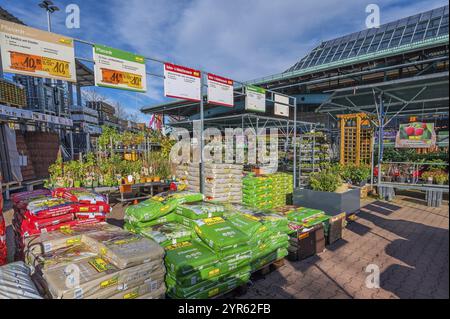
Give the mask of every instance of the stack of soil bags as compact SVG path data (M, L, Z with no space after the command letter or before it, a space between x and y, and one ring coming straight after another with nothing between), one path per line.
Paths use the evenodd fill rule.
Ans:
M16 248L16 260L23 260L24 239L28 237L50 232L55 231L61 228L71 228L78 225L98 223L106 220L106 216L111 210L106 198L104 196L87 191L83 189L65 188L63 189L57 189L52 192L45 190L41 190L15 194L12 199L15 213L13 220L13 227L15 235Z
M272 185L273 189L275 190L273 194L273 208L281 207L286 205L287 195L293 193L293 176L286 173L276 173L271 175L270 175L273 184Z
M36 287L31 278L30 268L22 262L15 262L0 267L0 299L42 299Z
M186 188L188 188L189 168L189 164L180 164L182 165L178 165L176 169L176 176L180 184L185 185L186 185ZM200 190L199 188L195 188L193 187L189 189L192 191L199 192Z
M218 202L237 203L242 203L242 185L243 167L242 165L228 164L220 164L206 163L204 171L205 173L204 182L205 180L204 192L206 200Z
M243 198L242 199L242 203L247 206L264 210L273 208L273 198L274 194L279 190L273 190L273 182L271 176L261 176L257 177L252 174L250 174L243 178L242 187Z
M167 270L166 282L168 289L168 295L173 298L188 299L201 299L213 297L231 290L247 282L250 277L251 269L249 265L251 257L251 250L248 244L248 239L246 235L238 230L229 222L220 217L213 217L201 220L196 220L194 228L198 237L189 241L166 247L166 255L165 259Z
M192 163L182 167L183 171L179 173L181 173L181 177L186 177L185 180L187 184L187 189L193 192L200 192L200 166L201 165Z
M36 280L43 289L46 297L50 298L67 299L128 299L141 298L146 299L163 298L165 294L165 287L164 283L165 271L163 262L164 250L153 241L105 223L94 225L75 227L69 231L58 231L51 234L44 234L34 241L30 241L29 250L33 251L32 258L35 269ZM39 254L40 250L45 252Z
M289 247L289 236L290 230L288 226L288 220L284 217L275 213L262 211L238 205L232 205L226 219L236 228L245 234L249 238L248 242L252 251L251 263L250 263L252 272L257 270L266 265L283 258L288 254L287 248Z
M135 205L128 207L125 211L125 229L139 233L144 229L162 224L176 221L176 215L174 212L179 205L186 203L191 203L200 201L204 198L202 194L187 191L185 192L167 193L159 195Z

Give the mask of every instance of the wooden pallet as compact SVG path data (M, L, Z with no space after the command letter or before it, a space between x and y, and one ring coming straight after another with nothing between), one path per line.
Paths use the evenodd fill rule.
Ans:
M265 265L256 270L252 273L252 276L258 277L261 276L261 277L266 276L271 273L275 271L281 267L284 266L285 262L285 259L283 258L281 259L280 259Z
M225 292L215 296L210 299L236 299L234 298L240 297L246 294L248 290L248 283L244 283L244 284Z

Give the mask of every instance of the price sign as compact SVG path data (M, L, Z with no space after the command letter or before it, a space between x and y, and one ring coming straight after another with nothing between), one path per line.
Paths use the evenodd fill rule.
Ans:
M274 103L275 101L274 108L274 114L277 115L282 116L289 117L289 97L281 95L275 94L274 97Z
M234 81L230 79L225 78L212 74L208 74L208 103L230 107L234 107L234 91L233 87Z
M177 65L166 63L164 66L164 76L165 74L164 86L165 96L168 97L176 98L194 101L200 101L201 97L201 72L197 70L192 69Z
M128 52L100 45L95 45L93 49L94 50L95 72L95 82L97 86L107 87L134 91L141 92L146 92L146 72L145 57Z
M247 110L261 112L265 112L266 108L266 97L265 95L266 91L262 88L257 87L253 86L248 86L247 85L246 90L245 109Z
M6 21L0 20L0 47L3 67L5 72L21 74L33 76L67 81L76 82L76 77L75 62L73 40L63 36L48 32L35 29Z

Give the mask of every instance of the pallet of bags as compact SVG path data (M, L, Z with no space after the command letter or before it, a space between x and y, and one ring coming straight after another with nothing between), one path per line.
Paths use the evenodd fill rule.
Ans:
M242 203L247 206L260 209L269 209L273 208L273 199L274 191L273 187L272 180L269 176L254 176L252 173L243 178L242 187Z
M287 199L287 195L288 195L293 193L293 176L286 173L276 173L269 176L272 178L272 186L275 191L273 195L273 207L275 208L285 206Z
M166 283L169 297L177 299L207 299L227 292L243 284L247 283L250 277L250 270L246 262L236 261L224 260L201 240L197 238L193 240L166 247L166 252L165 263L167 268Z
M42 190L15 194L13 200L15 213L13 220L13 227L15 236L16 250L15 260L23 260L24 256L24 239L33 236L58 230L62 228L66 229L86 224L93 224L105 221L108 213L112 210L105 198L96 194L86 195L86 191L82 191L84 197L74 198L64 195L66 191L70 191L73 189L64 189L58 194L54 191L55 197L50 197L50 192L46 190ZM79 188L76 190L82 192ZM77 195L82 193L75 193Z
M287 254L287 249L289 246L289 238L288 234L290 230L288 226L288 222L286 218L277 214L269 212L264 212L239 205L232 205L231 209L233 213L228 214L227 219L234 226L249 237L249 244L252 249L251 268L253 272L266 265L280 259L284 258Z
M218 202L229 202L240 203L242 200L242 184L243 166L241 165L220 163L222 164L205 163L204 172L204 192L206 200ZM192 179L196 179L190 183L198 187L200 186L200 172L191 171Z
M24 259L27 264L31 266L36 266L39 262L39 257L48 253L82 243L82 236L92 232L107 231L112 231L117 229L117 227L103 222L100 223L96 223L76 225L72 227L63 227L54 231L28 237L24 239Z
M156 243L139 235L128 232L114 226L106 224L95 229L78 230L77 240L72 240L73 244L53 250L38 256L36 270L38 280L46 289L46 293L50 298L75 299L105 299L109 298L118 299L153 298L161 298L165 292L165 268L163 262L164 250ZM68 278L67 273L75 270L74 276ZM71 285L71 280L75 280L75 284Z
M15 262L0 267L0 299L42 299L42 298L31 277L31 270L25 263L21 262Z

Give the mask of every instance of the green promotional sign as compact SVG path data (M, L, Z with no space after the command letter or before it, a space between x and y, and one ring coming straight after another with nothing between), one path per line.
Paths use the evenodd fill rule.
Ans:
M95 65L94 69L95 75L95 84L98 86L121 89L142 92L146 92L146 70L145 59L143 56L101 45L95 45L93 49Z

